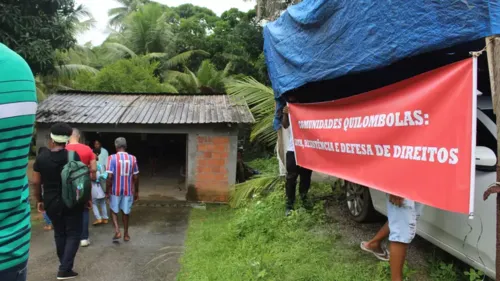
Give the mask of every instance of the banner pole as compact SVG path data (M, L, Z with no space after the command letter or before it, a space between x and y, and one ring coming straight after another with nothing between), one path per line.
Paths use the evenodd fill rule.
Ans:
M496 280L500 281L500 167L498 164L498 159L500 155L500 103L499 99L500 95L500 36L492 36L487 38L486 39L486 45L490 78L491 91L493 102L493 108L496 115L497 135L497 142L498 146L497 157L497 181L495 186L488 189L484 194L484 201L492 194L497 193L496 228Z
M473 58L473 71L472 94L472 124L471 122L472 127L471 148L471 156L470 185L469 208L469 219L473 219L474 215L475 190L475 158L476 144L477 124L476 126L477 120L477 58L475 55Z

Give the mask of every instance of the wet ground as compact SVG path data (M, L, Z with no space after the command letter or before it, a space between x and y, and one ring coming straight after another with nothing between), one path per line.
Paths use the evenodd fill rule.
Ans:
M177 272L180 266L178 261L182 254L186 231L188 224L189 207L179 204L160 205L156 204L147 206L139 204L132 209L130 231L131 241L126 243L122 242L116 244L112 243L113 229L111 224L94 227L90 225L90 237L91 245L86 248L80 248L76 258L74 270L81 275L76 280L99 281L108 281L112 280L127 281L145 280L150 281L162 281L175 280ZM28 281L38 281L55 280L58 264L52 231L43 231L41 222L33 225L32 244L29 266ZM91 214L91 223L93 218Z

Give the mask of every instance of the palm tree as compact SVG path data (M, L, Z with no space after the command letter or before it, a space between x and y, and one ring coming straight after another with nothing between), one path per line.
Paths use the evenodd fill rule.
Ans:
M109 23L111 27L112 26L117 27L121 25L126 17L133 12L137 11L140 7L151 2L148 0L114 0L121 4L121 6L119 7L113 8L108 11L108 16L112 18L110 19Z
M226 78L228 78L232 66L231 62L227 64L224 70L220 71L216 69L214 65L208 60L204 60L196 73L193 72L186 67L184 72L174 71L166 71L167 80L177 88L182 93L220 93L224 92L224 83Z
M144 57L157 60L161 62L159 69L161 72L166 71L176 66L184 64L194 55L208 56L211 55L207 52L202 50L191 50L170 57L167 53L163 52L153 53L148 53L144 55ZM110 60L114 61L125 58L131 58L136 57L139 55L123 44L115 42L104 43L102 47L106 50L106 58Z
M273 128L274 113L275 107L274 93L272 89L251 77L247 77L239 79L231 79L227 81L225 87L227 93L247 102L256 120L251 132L251 141L256 141L270 147L275 146L277 141L277 135Z

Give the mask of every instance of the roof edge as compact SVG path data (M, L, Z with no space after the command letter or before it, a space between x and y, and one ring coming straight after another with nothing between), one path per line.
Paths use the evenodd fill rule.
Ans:
M185 96L183 95L190 96L211 96L228 95L225 93L179 93L157 92L119 92L97 91L75 90L60 90L55 93L58 94L89 94L112 95L147 95L152 96L156 95L169 96Z

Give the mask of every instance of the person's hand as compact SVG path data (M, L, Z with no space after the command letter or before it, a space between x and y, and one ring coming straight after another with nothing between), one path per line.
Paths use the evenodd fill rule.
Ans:
M402 206L404 199L404 198L394 195L390 195L389 197L389 201L394 205L400 207Z
M90 199L87 203L87 206L90 210L92 207L92 202Z
M42 213L45 212L44 205L44 203L42 202L38 202L37 204L37 208L38 212Z
M283 114L289 114L289 110L288 106L285 106L283 109Z

